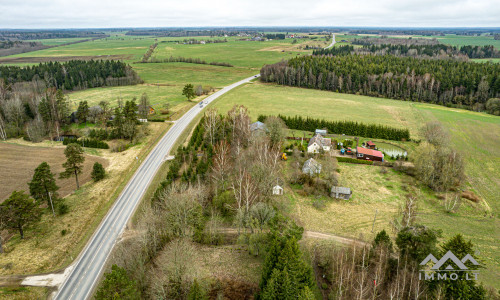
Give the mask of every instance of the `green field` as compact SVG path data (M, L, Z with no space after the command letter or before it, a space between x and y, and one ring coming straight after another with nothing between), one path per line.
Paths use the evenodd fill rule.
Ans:
M484 272L494 277L483 277L487 283L499 285L492 278L500 278L500 251L498 244L500 222L498 218L500 210L500 141L500 117L458 109L452 109L435 105L353 95L281 86L255 82L236 89L218 99L215 105L222 112L229 110L235 103L247 106L254 121L259 114L269 114L299 115L332 120L349 120L409 128L413 138L419 139L419 128L427 121L438 120L450 131L452 145L464 155L466 162L467 188L472 189L486 201L480 207L463 205L456 214L447 214L437 199L425 196L421 210L420 222L443 231L444 238L454 234L461 233L474 242L483 254L482 258L488 267Z
M228 39L228 43L186 45L160 41L181 41L185 38L158 38L159 43L153 56L160 58L175 56L198 58L208 61L229 62L235 67L226 67L196 64L180 63L137 63L148 48L155 40L150 37L139 37L116 35L110 38L49 49L17 55L17 57L91 56L120 55L136 70L145 83L141 85L92 89L70 93L69 97L75 109L79 101L87 100L90 105L96 105L101 101L108 101L114 104L119 99L128 100L134 97L138 98L146 91L154 108L161 108L166 102L180 110L187 102L185 98L181 93L184 85L189 82L195 85L209 86L218 89L237 81L259 73L260 67L266 63L273 63L305 52L298 49L301 43L311 43L305 40L293 46L290 40L262 42L250 41L238 41L233 37ZM292 48L296 51L282 52L282 49ZM205 37L197 37L196 39L208 39Z

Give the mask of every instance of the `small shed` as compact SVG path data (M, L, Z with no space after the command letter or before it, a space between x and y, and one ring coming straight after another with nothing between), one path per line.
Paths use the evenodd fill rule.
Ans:
M373 141L368 141L366 144L369 149L375 149L376 146L375 143L371 142Z
M333 186L331 190L331 192L330 196L333 198L348 200L349 200L352 194L352 192L350 188L345 187Z
M283 195L283 188L281 186L277 185L273 187L273 192L272 190L273 195Z
M325 129L316 129L315 132L315 134L319 134L323 136L325 136L327 134L327 130Z
M305 162L303 166L302 171L305 174L310 174L308 175L313 176L316 174L320 174L321 172L322 165L318 162L312 158L311 158Z

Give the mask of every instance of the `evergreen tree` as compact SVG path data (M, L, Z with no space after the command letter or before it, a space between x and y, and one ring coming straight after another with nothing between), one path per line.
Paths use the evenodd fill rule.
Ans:
M78 121L78 123L82 124L87 122L87 119L89 115L89 107L87 101L80 101L79 104L76 114L76 117Z
M191 287L187 296L187 299L190 300L207 300L208 298L205 292L202 287L198 284L197 280L195 279Z
M54 177L55 174L51 173L50 167L47 162L42 162L35 170L32 180L28 183L31 196L38 201L46 201L49 208L51 208L54 214L54 203L58 200L58 196L57 191L60 188L56 185L56 181Z
M76 180L77 190L79 187L78 174L82 174L83 164L85 158L83 154L83 151L80 145L73 143L72 144L68 144L64 152L67 160L64 164L63 162L63 167L66 168L64 172L60 174L60 178L68 178L74 175Z
M419 263L430 254L437 255L437 239L440 235L440 232L433 230L422 225L416 225L413 227L404 227L398 234L396 240L396 244L399 248L401 257L407 257L417 263Z
M0 224L2 228L18 230L22 240L24 237L24 228L35 223L40 220L41 216L40 210L38 204L26 194L22 191L14 191L9 198L0 204Z
M194 98L195 98L196 94L195 93L194 88L192 84L186 84L183 89L182 93L187 99L189 101Z
M373 243L373 248L375 248L380 245L387 247L390 253L393 249L393 245L391 239L385 230L381 230L376 236Z
M133 300L140 299L140 292L137 287L137 283L133 280L129 278L126 270L114 264L112 268L111 272L104 274L104 279L101 283L95 295L95 299L100 300L114 300L118 299L129 300Z
M448 277L446 280L439 282L443 285L443 289L447 299L486 299L486 290L476 282L474 274L471 272L467 271L465 272L456 272L458 276L456 280L453 280ZM453 237L442 245L440 253L441 257L445 255L450 250L457 258L462 259L466 256L469 255L476 259L473 242L464 240L462 235L458 234ZM481 266L474 265L471 261L463 262L469 270L478 270ZM443 271L448 264L446 264L442 267ZM454 265L455 270L459 268Z
M310 288L306 286L305 288L300 291L299 298L297 299L302 300L314 300L316 299L313 292L312 292Z
M104 179L105 175L105 170L103 166L99 162L95 162L93 166L93 169L91 174L91 178L96 182L101 180Z

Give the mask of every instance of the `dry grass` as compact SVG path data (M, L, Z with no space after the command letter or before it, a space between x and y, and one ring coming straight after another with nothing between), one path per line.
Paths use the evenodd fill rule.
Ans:
M62 163L66 161L64 153L65 146L49 147L33 147L17 144L1 142L0 145L0 185L2 188L0 191L0 201L6 199L15 190L23 190L29 193L29 188L27 184L31 179L34 173L35 168L42 162L46 162L50 165L52 173L55 173L57 178L60 173L64 171ZM83 172L79 177L80 186L92 179L90 176L94 162L98 162L105 166L109 166L107 160L99 157L85 154L85 159ZM60 187L59 194L63 197L73 192L76 188L76 183L74 177L66 179L57 179L57 185Z
M222 279L227 278L232 278L233 280L258 284L260 279L262 262L261 258L249 255L245 245L225 245L223 246L197 246L196 263L199 267L199 273L201 277Z
M300 196L295 192L293 196L296 200L294 214L299 222L304 226L306 230L337 234L353 238L370 238L375 234L371 232L375 211L378 211L374 229L375 233L381 230L390 228L390 222L395 216L401 203L404 199L405 192L401 189L402 182L399 174L390 171L385 174L380 174L380 168L375 166L344 164L340 162L340 185L350 187L353 191L353 195L349 201L324 198L326 202L324 209L320 210L312 206L314 198Z
M41 221L34 229L26 231L26 236L24 240L20 240L18 234L14 235L5 245L6 253L0 257L0 274L4 275L15 274L28 274L55 271L73 261L81 250L92 233L136 168L139 164L135 159L136 155L143 159L157 139L169 125L165 123L150 123L151 133L146 142L120 153L112 153L108 150L102 150L102 156L110 163L106 170L108 174L106 178L98 183L86 184L79 190L65 199L70 208L69 214L58 216L54 219L50 214L44 214ZM66 234L62 235L62 230L67 230Z
M49 292L46 288L40 287L2 287L0 290L0 300L6 299L13 300L23 300L42 299L46 299Z

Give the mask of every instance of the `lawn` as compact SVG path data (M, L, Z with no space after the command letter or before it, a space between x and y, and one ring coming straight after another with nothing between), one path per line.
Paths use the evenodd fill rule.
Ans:
M422 214L419 222L442 230L445 237L459 233L475 242L488 269L484 271L486 282L498 286L494 279L500 277L500 252L498 245L500 222L498 218L500 209L500 124L500 117L458 109L453 109L435 105L321 91L254 82L238 88L216 100L215 106L223 113L237 103L248 107L253 121L260 114L300 115L331 120L351 120L409 128L412 138L420 139L419 128L427 121L438 120L447 128L451 135L451 144L464 155L466 162L467 188L476 192L485 201L477 207L462 206L456 214L447 214L438 200L429 198L421 208ZM376 208L387 213L394 212L394 207L386 204L376 203L370 207L368 202L371 217L366 219L346 218L341 232L348 232L350 228L354 237L363 232L356 227L370 225L369 220L373 215ZM358 207L342 203L342 211L351 208L352 215L359 215ZM328 225L331 220L312 215L307 218ZM379 179L375 178L372 185L373 192L377 192ZM350 184L358 184L360 176L351 178ZM388 199L394 199L393 190L389 192Z

